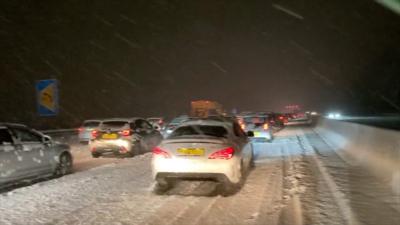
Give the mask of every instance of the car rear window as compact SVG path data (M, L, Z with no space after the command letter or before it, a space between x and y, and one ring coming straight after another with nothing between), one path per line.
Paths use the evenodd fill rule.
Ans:
M2 128L1 130L0 128L0 145L8 143L13 143L12 137L11 136L7 129Z
M249 124L253 124L266 123L268 121L267 118L268 117L245 117L244 119L245 123Z
M128 122L126 121L104 121L101 126L103 127L101 128L115 128L113 129L121 128L128 124Z
M189 126L185 126L177 128L170 136L170 138L178 137L183 136L199 136L204 135L216 137L227 137L228 133L226 129L224 127L220 126L199 125L193 125Z
M99 126L100 122L98 121L86 121L88 122L84 122L83 127L90 127L91 128Z

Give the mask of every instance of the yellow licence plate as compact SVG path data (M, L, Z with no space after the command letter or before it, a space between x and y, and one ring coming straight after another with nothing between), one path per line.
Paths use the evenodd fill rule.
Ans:
M118 137L118 135L114 133L110 134L103 134L102 137L104 139L117 139Z
M179 155L194 156L203 156L205 151L204 148L180 148L176 150Z

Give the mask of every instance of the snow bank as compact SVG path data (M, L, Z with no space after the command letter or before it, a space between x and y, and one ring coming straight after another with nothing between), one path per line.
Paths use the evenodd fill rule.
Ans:
M320 136L340 155L346 155L351 157L342 157L349 162L349 158L352 164L356 164L364 167L377 176L391 185L394 192L400 195L400 132L358 124L341 121L325 119L321 118L315 129Z

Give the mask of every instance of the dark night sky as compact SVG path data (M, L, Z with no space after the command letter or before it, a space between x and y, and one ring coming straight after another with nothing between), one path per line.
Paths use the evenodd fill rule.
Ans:
M16 1L0 2L0 36L1 40L0 89L0 116L7 121L20 121L39 126L67 126L89 117L173 115L188 111L190 100L207 98L219 101L229 110L234 107L240 110L280 110L284 104L297 103L311 109L323 110L336 108L359 113L394 112L400 104L400 17L372 1L359 0L351 1L338 0L332 1L303 0L259 1L220 0L200 1L157 0L95 1L70 0L62 1ZM61 114L55 118L40 119L36 114L34 84L36 79L57 78L60 82ZM292 16L277 8L289 9L300 16Z

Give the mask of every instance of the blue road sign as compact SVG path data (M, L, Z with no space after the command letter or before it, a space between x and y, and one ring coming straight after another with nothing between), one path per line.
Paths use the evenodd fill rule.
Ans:
M53 116L57 115L58 111L58 83L56 79L51 79L47 80L40 80L36 82L37 103L37 107L38 113L41 116Z

